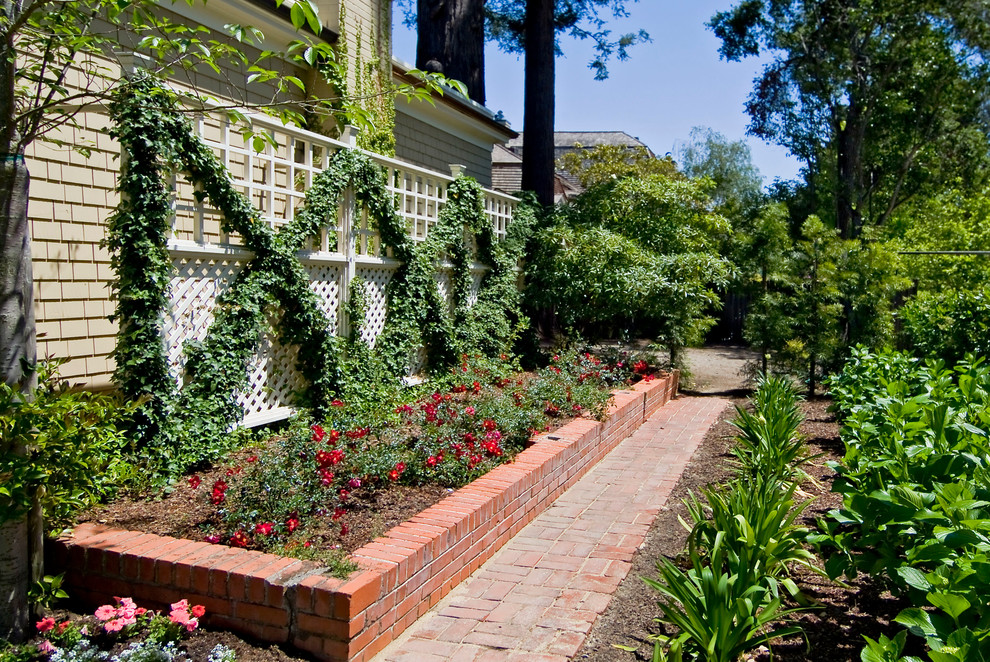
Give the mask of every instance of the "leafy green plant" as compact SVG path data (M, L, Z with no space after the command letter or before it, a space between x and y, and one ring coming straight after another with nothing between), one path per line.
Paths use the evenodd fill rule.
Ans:
M0 522L11 521L25 514L35 499L39 499L49 528L57 528L71 520L75 512L112 493L119 484L119 477L128 469L123 455L128 446L121 425L130 410L116 395L75 390L66 382L59 379L57 361L37 366L38 386L27 396L7 384L0 384Z
M942 359L948 364L955 364L963 360L967 354L990 356L990 287L968 290L941 290L934 292L922 293L906 304L900 312L906 342L918 355Z
M706 558L693 548L690 555L691 568L685 571L667 559L661 559L657 565L659 579L643 578L646 583L666 598L658 603L663 614L659 621L677 627L678 633L660 639L657 645L662 646L667 640L680 644L698 659L714 662L732 662L743 653L779 637L799 632L800 628L793 625L781 625L780 621L798 610L784 607L779 592L779 583L775 578L734 567L724 544L724 534L719 532Z
M794 495L797 488L797 483L783 483L776 478L758 475L752 478L736 479L727 485L703 488L704 502L691 493L685 501L691 521L691 543L694 549L703 550L714 549L716 545L721 545L729 567L738 568L741 573L747 569L756 577L763 575L778 578L788 574L791 565L800 565L813 571L820 572L815 563L815 556L802 545L810 529L796 523L811 500L796 505ZM783 584L793 596L799 595L797 587L790 579L782 579Z
M875 355L859 351L851 365L835 379L839 409L844 415L843 439L847 449L842 463L833 466L838 475L832 488L843 495L843 505L821 523L820 547L828 556L825 569L833 576L866 572L886 583L896 593L909 596L917 606L903 610L896 620L926 639L931 660L979 660L988 657L990 583L990 474L988 432L990 428L990 371L981 359L966 361L949 370L936 360L923 363L900 353Z
M794 387L786 377L767 375L759 378L757 390L753 399L754 411L750 412L745 407L737 407L737 417L731 422L738 430L736 442L731 451L735 458L738 473L748 477L762 476L781 481L792 481L802 474L800 466L815 458L808 455L804 442L798 431L803 419Z
M30 588L28 594L29 601L37 608L43 611L50 610L56 601L70 597L62 588L62 584L64 579L64 573L55 576L45 575Z

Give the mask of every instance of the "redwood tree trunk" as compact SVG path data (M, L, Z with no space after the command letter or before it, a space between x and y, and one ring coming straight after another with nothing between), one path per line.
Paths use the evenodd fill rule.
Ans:
M417 0L417 46L416 67L425 71L444 74L465 84L471 99L481 104L485 104L484 53L484 0Z
M554 0L528 0L526 4L525 33L524 137L522 173L522 189L535 191L538 200L543 206L553 205L554 159L555 69L554 21Z

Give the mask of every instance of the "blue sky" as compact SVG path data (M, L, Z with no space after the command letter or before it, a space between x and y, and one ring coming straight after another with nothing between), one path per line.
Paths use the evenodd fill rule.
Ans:
M644 29L652 36L652 42L635 46L627 62L612 61L608 81L596 82L587 66L592 52L588 43L567 39L561 43L565 55L557 60L556 99L556 129L568 131L621 130L639 138L659 154L675 151L679 141L687 140L693 126L708 126L732 140L745 139L752 149L753 160L768 184L776 177L795 178L800 164L782 149L745 135L748 120L743 107L762 64L752 59L737 64L721 61L717 52L719 41L704 25L714 13L732 6L732 0L642 0L628 4L630 18L610 21L614 35ZM500 52L490 43L486 50L486 83L487 105L494 110L501 110L516 130L523 130L523 59ZM393 37L393 55L414 64L416 41L415 32L402 26L402 17L397 9Z

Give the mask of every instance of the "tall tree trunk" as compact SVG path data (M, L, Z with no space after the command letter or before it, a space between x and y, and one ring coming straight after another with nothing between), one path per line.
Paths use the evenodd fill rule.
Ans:
M850 104L844 126L839 130L837 150L837 226L843 239L853 239L859 235L862 225L862 206L864 189L863 172L863 146L866 130L865 122L860 104L853 99Z
M26 391L33 385L33 372L22 371L22 361L33 366L36 358L32 268L29 225L27 215L29 176L22 154L0 154L0 368L4 382ZM32 550L29 544L28 517L22 517L15 521L0 522L0 639L19 640L26 636L29 619L27 590L32 578L32 566L40 557L40 549ZM10 446L15 440L0 440L0 451L10 452L24 451Z
M464 83L471 99L481 104L485 104L484 51L484 0L417 0L417 46L416 67L425 71L440 73Z
M554 23L554 0L528 0L526 4L525 35L524 136L522 174L522 189L536 192L537 200L544 206L553 205L554 161L555 66Z

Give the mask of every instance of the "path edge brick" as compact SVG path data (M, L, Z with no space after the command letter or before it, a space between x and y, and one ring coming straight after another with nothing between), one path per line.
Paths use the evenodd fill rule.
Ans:
M328 662L367 662L473 572L669 400L676 396L680 372L675 372L616 391L604 422L577 419L553 432L534 436L531 447L518 454L513 462L498 467L354 552L351 557L361 568L343 580L325 576L320 565L259 552L116 529L92 523L81 524L68 534L48 543L46 565L53 572L65 572L65 586L76 599L93 606L113 602L113 596L130 596L143 606L161 608L184 597L207 608L206 623L270 642L290 645Z

